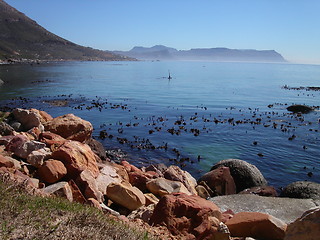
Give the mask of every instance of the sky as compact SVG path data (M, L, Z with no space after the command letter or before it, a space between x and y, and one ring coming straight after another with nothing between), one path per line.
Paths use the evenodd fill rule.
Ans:
M155 45L163 45L181 50L188 50L192 48L204 48L225 47L235 49L275 50L290 62L320 64L320 0L314 0L181 0L67 0L4 0L9 4L26 15L51 32L78 44L104 50L129 50L136 46L151 47Z

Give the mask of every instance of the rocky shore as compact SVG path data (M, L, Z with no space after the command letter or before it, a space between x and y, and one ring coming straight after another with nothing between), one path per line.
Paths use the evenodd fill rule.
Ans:
M298 182L290 184L279 195L274 188L269 185L257 167L239 159L226 159L214 165L211 170L197 180L188 173L177 166L166 166L162 164L139 168L124 160L119 164L112 161L107 157L106 152L101 143L92 138L93 127L91 123L71 114L53 118L48 113L34 109L18 109L1 114L0 131L0 174L26 184L40 194L61 196L71 201L89 204L129 224L139 224L161 239L217 239L215 240L252 238L259 239L317 239L320 232L320 184L309 182Z

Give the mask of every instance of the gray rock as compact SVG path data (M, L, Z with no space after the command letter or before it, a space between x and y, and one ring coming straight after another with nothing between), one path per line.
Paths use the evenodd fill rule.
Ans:
M287 106L287 110L292 112L295 113L299 113L297 112L304 113L308 113L314 110L312 109L314 108L304 105L292 105L288 107Z
M41 190L46 194L53 194L57 196L66 198L67 199L71 202L73 201L73 198L72 191L68 183L69 182L58 182L58 183L51 185Z
M0 135L4 136L11 135L13 133L14 129L7 123L3 121L1 121L0 124Z
M300 198L305 199L310 198L316 200L320 200L320 184L318 183L306 181L297 181L299 182L294 182L285 187L280 196L283 197L296 198Z
M273 216L283 221L288 224L294 221L302 215L306 211L319 205L320 201L315 201L311 199L295 199L289 198L269 197L265 197L256 195L244 194L237 194L235 195L230 195L214 197L209 199L211 201L215 203L221 210L221 212L231 209L234 213L245 212L259 212L268 214Z
M19 147L15 149L14 154L19 157L25 159L27 159L28 155L32 152L36 150L38 150L44 148L46 146L45 143L40 142L36 141L29 141L27 142L26 142Z
M264 186L268 185L266 180L257 167L245 161L237 159L227 159L219 162L214 165L211 169L212 170L213 170L222 166L229 167L231 175L233 178L236 185L236 191L239 192L245 189L258 186Z

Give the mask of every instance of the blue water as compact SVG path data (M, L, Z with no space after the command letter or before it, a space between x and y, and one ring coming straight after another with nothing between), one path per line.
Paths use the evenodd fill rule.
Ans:
M291 87L308 86L320 86L320 66L316 65L245 63L187 62L70 62L53 64L0 66L0 78L5 82L0 88L0 106L36 107L45 110L55 117L67 113L73 113L93 123L94 127L94 136L102 142L106 148L120 148L128 154L128 160L139 166L155 163L176 164L192 173L196 178L208 171L218 161L229 158L238 158L249 162L257 166L270 184L277 187L282 187L294 181L306 180L320 182L319 166L320 160L319 111L299 116L289 113L286 109L287 105L296 104L319 105L320 91L292 90L283 89L284 84ZM56 107L48 104L48 100L67 100L66 106ZM103 140L98 138L101 131L105 132L107 137ZM22 97L28 99L11 100L16 97ZM168 80L168 70L173 78Z

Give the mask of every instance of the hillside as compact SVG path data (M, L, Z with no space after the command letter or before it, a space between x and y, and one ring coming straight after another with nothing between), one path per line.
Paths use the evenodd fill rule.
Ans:
M142 47L135 47L129 51L125 52L121 51L115 51L114 53L120 54L139 59L144 60L197 60L220 61L236 61L259 62L286 62L286 60L277 52L273 50L265 50L243 49L214 48L199 48L188 50L179 50L160 45L157 45L150 48Z
M81 46L60 37L48 31L39 25L37 23L6 3L2 0L0 0L0 60L12 59L18 61L22 59L35 60L117 60L132 60L107 51L103 51Z

